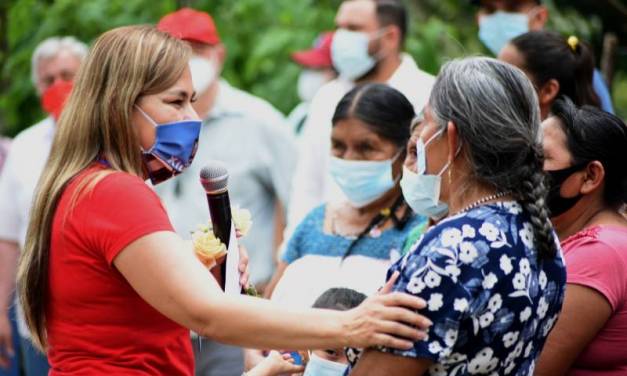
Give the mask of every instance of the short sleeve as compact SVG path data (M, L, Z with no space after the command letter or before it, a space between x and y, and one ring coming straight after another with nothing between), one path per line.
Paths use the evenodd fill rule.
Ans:
M102 252L107 261L111 265L116 256L128 245L143 236L160 231L174 231L162 204L156 193L139 178L123 173L113 173L103 178L84 199L80 206L88 218L83 225L83 231L87 238L89 246Z
M4 168L0 174L0 239L8 241L19 242L20 220L20 215L17 197L16 199L17 189L16 178L14 168L14 159L10 152L4 166Z
M304 237L311 233L313 231L322 231L321 227L324 220L325 210L325 205L313 209L301 222L296 228L291 236L283 253L280 259L285 263L290 264L303 256L302 247ZM317 230L316 226L320 226L320 230Z
M391 268L390 274L397 270L400 271L400 276L394 287L394 291L404 292L421 297L427 302L427 307L419 312L432 321L433 325L429 330L427 339L415 342L413 348L405 351L388 348L382 348L384 352L412 358L425 358L438 362L450 356L457 341L462 320L467 317L484 279L485 266L489 247L484 243L474 241L475 232L473 228L460 222L450 222L442 227L437 226L428 231L414 250Z
M610 244L601 240L590 237L584 237L576 240L572 243L565 246L566 250L565 256L567 272L567 283L581 285L596 290L606 298L614 311L618 309L620 304L624 301L626 287L624 283L624 277L627 273L627 269L617 250Z

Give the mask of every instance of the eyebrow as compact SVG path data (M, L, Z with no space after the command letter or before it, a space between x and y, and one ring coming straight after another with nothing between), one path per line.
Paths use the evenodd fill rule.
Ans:
M186 91L182 90L170 90L172 91L167 91L166 94L170 95L174 95L180 97L181 97L184 99L188 98L188 94ZM196 96L196 92L194 91L193 91L191 97L193 100Z

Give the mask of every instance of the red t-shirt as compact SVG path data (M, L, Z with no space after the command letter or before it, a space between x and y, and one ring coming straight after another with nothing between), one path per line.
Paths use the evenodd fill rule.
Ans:
M623 227L603 225L590 227L581 231L565 240L562 244L566 261L567 271L567 283L581 285L595 290L607 299L613 312L605 325L582 352L569 372L568 376L615 376L627 374L627 228Z
M156 194L139 178L126 173L114 172L105 176L88 192L79 196L72 209L70 205L79 184L89 175L104 168L95 165L77 176L66 188L59 202L53 221L50 251L48 303L46 314L49 349L48 355L52 376L69 375L193 375L193 356L188 330L164 316L142 299L113 265L113 261L124 248L138 238L159 231L173 231L165 210Z

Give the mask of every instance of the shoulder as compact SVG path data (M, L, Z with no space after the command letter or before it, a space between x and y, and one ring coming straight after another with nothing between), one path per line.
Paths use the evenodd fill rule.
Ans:
M272 105L268 101L232 86L227 81L221 81L221 86L220 90L223 90L227 96L230 106L237 106L237 112L252 113L254 118L261 118L270 123L285 123L285 116Z
M82 174L73 182L77 188L80 183L87 183L86 187L90 193L88 195L91 200L99 202L101 204L106 203L111 204L116 203L128 203L134 205L140 204L147 201L159 201L158 197L153 189L146 184L140 177L124 172L107 170L98 168L91 168ZM90 183L93 188L89 189Z
M621 269L627 272L627 228L615 226L593 226L577 233L563 241L562 244L569 272L573 272L580 268L592 268L596 267L606 271L608 267L612 270Z
M41 147L40 145L52 143L54 131L54 122L50 116L22 131L13 140L11 146L10 153L19 153L25 151L31 151L36 147Z

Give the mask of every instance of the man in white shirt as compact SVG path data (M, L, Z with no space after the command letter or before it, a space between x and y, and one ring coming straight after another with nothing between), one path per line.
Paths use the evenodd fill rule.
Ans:
M60 111L52 103L62 103L57 97L68 94L64 92L78 70L81 62L87 53L87 46L72 37L53 37L45 40L36 48L32 58L32 79L43 105L52 115L18 134L14 140L0 176L0 244L0 363L6 360L7 349L14 334L8 324L8 314L15 288L15 276L18 256L25 243L31 204L40 175L48 158L55 130L55 117ZM23 366L26 376L48 375L48 365L46 357L32 347L24 320L18 305L18 329L23 359Z
M402 52L405 37L407 33L407 12L401 0L346 0L340 6L335 21L337 28L331 48L333 65L339 74L338 78L328 83L318 91L311 104L302 140L300 155L292 186L291 204L288 213L288 229L286 233L285 240L310 210L323 203L341 200L342 194L330 176L328 167L330 151L331 120L337 104L344 95L355 85L370 82L386 83L403 93L414 106L417 112L427 103L435 78L419 69L410 55Z

